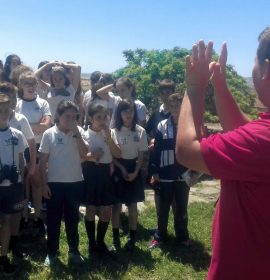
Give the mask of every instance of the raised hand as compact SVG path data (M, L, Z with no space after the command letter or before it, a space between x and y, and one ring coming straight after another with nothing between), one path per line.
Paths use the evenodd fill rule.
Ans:
M213 43L211 40L206 46L203 40L200 40L197 44L193 45L192 50L192 55L186 57L186 73L185 78L187 87L196 87L205 88L210 78L210 75L209 66L212 56Z
M227 46L225 42L224 42L221 49L221 53L219 57L218 62L211 62L209 68L209 69L211 73L211 77L210 79L214 87L217 87L224 86L226 82L226 71L227 53Z

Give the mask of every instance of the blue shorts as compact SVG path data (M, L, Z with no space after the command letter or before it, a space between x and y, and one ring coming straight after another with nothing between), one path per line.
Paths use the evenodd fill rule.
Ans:
M0 186L0 212L4 214L12 214L20 212L23 210L25 202L24 199L24 191L22 183L18 183L7 187Z

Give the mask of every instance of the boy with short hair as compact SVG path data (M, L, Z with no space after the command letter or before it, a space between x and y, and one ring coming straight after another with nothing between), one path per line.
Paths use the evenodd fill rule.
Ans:
M22 183L24 172L24 163L23 152L28 145L26 139L20 131L9 126L8 124L11 112L12 112L10 98L6 95L0 93L0 210L2 217L0 264L2 267L5 274L9 275L14 273L14 268L7 256L11 232L12 216L23 210L23 188Z
M36 150L35 137L30 125L26 117L22 114L15 112L17 101L17 88L12 84L8 82L0 82L0 92L7 95L9 97L12 110L9 119L9 126L17 129L22 132L26 139L28 143L30 156L30 160L29 169L27 173L27 180L34 176L35 172L36 158ZM12 224L10 241L10 245L9 247L12 252L13 256L20 257L18 258L22 258L26 255L19 249L18 245L19 237L19 231L21 216L21 212L16 214L12 215ZM28 211L26 204L24 210Z
M168 220L170 208L174 199L175 200L174 223L176 238L179 243L185 246L190 246L189 234L187 226L188 224L188 218L187 209L189 193L189 187L181 176L187 169L187 168L177 163L174 150L175 149L178 119L180 111L182 99L179 93L174 93L168 97L168 106L171 116L158 124L153 153L153 160L151 165L152 181L153 183L158 184L160 189L159 194L160 199L159 204L158 229L155 233L154 238L151 242L150 249L158 246L162 242L166 241Z

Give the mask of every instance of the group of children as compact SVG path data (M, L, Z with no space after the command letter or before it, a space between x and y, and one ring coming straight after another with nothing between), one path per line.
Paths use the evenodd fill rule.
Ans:
M173 209L176 238L179 244L187 247L191 245L189 238L187 206L189 193L189 186L182 175L188 169L177 163L174 152L176 141L177 125L182 99L179 93L175 93L175 84L170 80L164 80L159 83L159 96L162 103L161 107L148 118L146 106L137 99L135 84L127 76L114 81L111 75L95 71L90 78L92 89L83 94L80 84L80 66L73 62L42 62L36 72L22 65L19 56L9 56L2 70L0 88L0 220L1 251L0 263L5 274L13 274L14 268L7 255L10 249L14 257L25 257L18 247L19 228L28 224L27 204L31 189L34 209L34 225L42 231L46 231L40 215L42 195L47 202L47 256L44 263L47 267L56 265L59 253L59 241L61 221L64 218L69 253L68 258L70 264L77 265L84 261L79 249L79 238L78 229L80 205L86 205L85 226L89 242L89 254L105 254L111 251L118 252L121 248L119 229L121 224L120 219L122 204L126 204L128 211L129 237L123 249L131 251L135 248L138 217L137 203L144 201L144 183L141 176L141 170L145 152L150 151L149 180L154 187L157 213L157 228L153 233L154 237L149 247L153 248L166 241L168 218L171 204ZM104 241L110 220L112 224L113 242L110 250ZM96 215L99 221L96 226ZM14 180L13 173L17 176Z

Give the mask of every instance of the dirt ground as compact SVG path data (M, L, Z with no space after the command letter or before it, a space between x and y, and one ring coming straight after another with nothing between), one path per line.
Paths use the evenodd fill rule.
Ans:
M190 192L189 199L189 203L196 202L215 202L217 199L219 195L220 191L220 181L218 180L204 180L191 187ZM154 204L154 194L153 190L145 190L145 202L147 203ZM143 203L138 203L138 205L139 211L143 211L145 207L145 203L141 202Z

